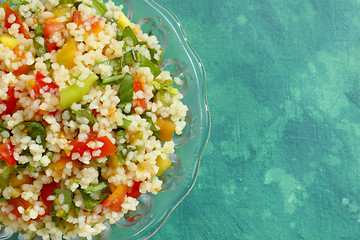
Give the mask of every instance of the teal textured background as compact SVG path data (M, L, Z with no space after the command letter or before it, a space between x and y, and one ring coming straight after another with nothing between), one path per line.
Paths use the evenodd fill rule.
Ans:
M202 59L207 72L208 98L212 119L212 128L210 140L203 156L198 180L192 192L170 216L164 225L152 239L351 239L360 239L360 46L360 0L354 0L195 0L159 0L178 16L193 47Z

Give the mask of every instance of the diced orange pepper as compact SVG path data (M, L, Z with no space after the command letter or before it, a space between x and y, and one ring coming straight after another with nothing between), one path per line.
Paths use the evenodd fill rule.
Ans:
M62 157L61 159L55 162L51 162L49 166L48 167L54 171L53 173L53 177L61 177L61 175L63 171L66 167L66 164L70 162L72 163L73 168L79 168L81 167L81 163L79 162L66 157Z
M160 137L160 141L164 142L171 141L176 127L174 123L173 123L169 120L162 119L158 119L156 123L157 126L159 126Z
M115 190L102 204L105 208L109 208L114 211L116 212L120 212L122 208L121 205L124 202L127 190L127 186L125 185L118 185Z

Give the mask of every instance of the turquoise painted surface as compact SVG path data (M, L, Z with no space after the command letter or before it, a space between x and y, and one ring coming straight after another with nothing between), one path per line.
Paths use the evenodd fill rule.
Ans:
M174 212L153 239L360 239L360 233L360 1L310 0L223 0L185 0L179 1L159 0L176 14L182 23L189 40L202 59L207 70L208 84L208 97L212 118L211 138L204 154L198 180L192 192Z

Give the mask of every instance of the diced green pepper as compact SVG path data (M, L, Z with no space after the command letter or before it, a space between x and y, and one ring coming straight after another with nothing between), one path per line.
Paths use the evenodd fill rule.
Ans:
M75 102L80 102L85 95L89 92L94 83L98 80L98 76L96 74L92 73L83 81L84 85L85 86L81 87L76 83L70 86L61 89L60 94L60 106L61 110L67 109L68 108Z

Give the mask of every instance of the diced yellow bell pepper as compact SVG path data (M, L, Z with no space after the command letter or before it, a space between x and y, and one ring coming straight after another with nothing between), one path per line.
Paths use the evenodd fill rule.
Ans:
M153 168L153 165L150 163L146 161L142 161L144 162L140 162L138 165L139 168L145 170L149 171L151 174L155 174L155 172Z
M170 167L172 163L170 159L169 158L168 156L166 159L161 158L161 156L158 156L156 160L156 164L159 168L159 169L156 175L161 176L165 170L169 168Z
M57 7L52 10L53 15L54 13L54 18L56 18L64 16L66 17L66 13L70 11L70 8L69 7L60 5L60 6Z
M4 34L0 36L0 42L6 47L10 48L12 51L18 44L18 43L16 38L6 33L4 33Z
M158 119L156 123L157 127L158 125L160 129L159 128L160 137L160 141L164 142L171 141L176 127L174 123L169 120L163 119Z
M9 7L10 7L10 2L8 1L6 1L1 4L0 5L1 8L5 9Z
M126 27L131 25L131 21L127 18L123 12L121 12L119 17L118 21L117 21L120 26L123 31ZM133 31L136 35L140 30L139 26L135 26L137 27L132 28Z
M25 184L32 184L32 183L34 180L34 178L33 178L28 175L23 175L21 179L18 179L17 175L15 175L11 177L10 182L12 187L17 188L18 188Z
M107 163L110 168L118 168L116 167L121 166L121 162L118 159L116 155L117 154L111 154L109 157L109 159Z
M58 52L56 56L56 61L59 65L63 65L67 68L70 69L74 67L75 65L74 58L75 60L77 49L77 45L75 41L75 40L72 39L62 47Z

